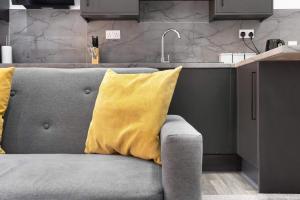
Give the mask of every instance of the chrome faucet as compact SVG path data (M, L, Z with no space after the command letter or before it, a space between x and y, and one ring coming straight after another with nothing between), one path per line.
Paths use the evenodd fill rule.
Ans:
M170 57L168 53L167 61L165 58L164 45L164 39L168 32L169 33L171 31L175 32L180 40L181 38L181 37L180 33L176 30L171 28L172 29L169 29L165 32L164 33L162 36L161 43L161 63L170 63Z

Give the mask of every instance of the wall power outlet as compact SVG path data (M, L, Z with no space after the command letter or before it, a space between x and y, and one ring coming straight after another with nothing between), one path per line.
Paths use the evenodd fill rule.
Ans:
M120 39L121 35L120 37L120 30L106 30L106 39L111 40L116 40Z
M253 33L253 37L252 38L256 37L255 36L255 34L254 29L240 29L239 32L239 38L241 38L242 40L243 37L242 36L243 31L245 33L245 37L244 38L249 38L250 38L249 34L252 33Z

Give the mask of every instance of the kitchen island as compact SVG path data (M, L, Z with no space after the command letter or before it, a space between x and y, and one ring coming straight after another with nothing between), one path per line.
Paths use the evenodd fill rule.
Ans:
M300 48L284 46L264 53L253 58L237 64L237 143L237 153L242 157L242 170L257 186L260 193L300 193L300 159L299 155L300 151L300 68Z

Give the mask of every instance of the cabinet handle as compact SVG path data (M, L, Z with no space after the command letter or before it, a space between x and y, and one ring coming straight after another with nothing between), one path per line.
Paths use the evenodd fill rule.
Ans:
M224 5L224 0L221 0L221 6L224 7L225 3Z
M256 72L252 72L251 77L252 75L252 85L251 83L252 90L251 88L252 93L251 108L251 118L252 120L256 120L256 115L257 115L256 111L257 103L256 105L257 99L256 101L257 93L256 87L257 79Z
M90 5L90 0L86 0L86 6L89 7Z

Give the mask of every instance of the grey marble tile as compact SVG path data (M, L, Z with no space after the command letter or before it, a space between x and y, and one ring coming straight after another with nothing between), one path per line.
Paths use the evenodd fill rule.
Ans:
M10 20L11 39L11 43L13 47L13 58L15 62L57 62L59 63L64 62L86 62L86 32L87 30L85 21L80 16L78 11L44 9L42 10L11 10L10 14L11 22Z
M214 22L210 24L192 23L178 23L174 22L166 23L137 23L133 21L117 21L105 22L97 21L89 24L88 29L88 41L90 44L90 39L92 35L99 35L101 43L100 47L102 51L102 62L159 62L160 60L161 36L167 28L176 28L182 34L182 39L179 40L175 34L171 33L166 37L165 43L166 53L170 55L172 62L216 62L218 59L218 54L222 52L239 52L245 50L240 40L237 39L238 35L237 34L242 22L240 21L218 22ZM114 29L121 30L121 40L105 40L104 38L106 29Z
M176 22L197 23L208 23L209 14L208 13L209 9L208 8L208 1L145 1L141 3L141 22L158 22L162 23L167 22Z
M166 29L173 28L179 30L182 35L182 39L177 39L176 34L170 33L166 38L166 53L170 55L172 62L217 62L219 53L234 52L251 52L238 37L238 32L240 28L255 29L255 43L262 52L265 48L266 39L279 38L287 41L292 40L300 41L300 10L275 10L273 16L261 22L253 20L219 21L208 23L208 1L142 1L141 6L141 22L131 21L93 21L87 24L80 16L80 11L58 10L11 10L11 35L15 62L78 62L90 62L90 56L87 49L91 44L91 35L98 35L100 44L102 62L127 63L140 62L160 62L161 36ZM121 30L121 40L105 40L105 30Z

